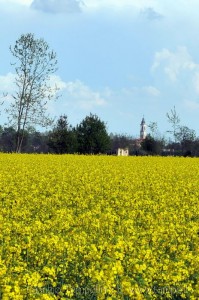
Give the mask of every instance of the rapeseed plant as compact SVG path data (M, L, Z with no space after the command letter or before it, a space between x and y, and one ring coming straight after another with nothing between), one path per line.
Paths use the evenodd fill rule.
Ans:
M149 157L125 157L58 155L32 155L0 154L0 283L0 300L64 299L94 299L98 300L109 299L199 299L199 201L199 164L197 158Z

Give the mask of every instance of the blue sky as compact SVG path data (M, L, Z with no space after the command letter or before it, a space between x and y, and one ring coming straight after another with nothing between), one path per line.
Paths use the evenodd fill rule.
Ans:
M34 33L36 38L43 38L57 54L59 70L50 79L58 84L61 90L61 97L57 102L48 104L48 110L53 117L64 113L68 116L69 122L74 126L90 113L96 114L107 123L108 132L129 134L135 137L139 136L140 122L144 114L147 125L151 122L157 122L159 130L163 135L170 127L165 114L175 106L181 120L181 124L195 130L199 136L199 41L198 37L199 19L199 0L82 0L0 0L0 34L1 38L0 55L0 92L13 93L14 69L10 64L13 59L9 50L9 46L14 44L21 34ZM6 121L5 113L1 111L1 125ZM5 101L5 106L10 103L9 95Z

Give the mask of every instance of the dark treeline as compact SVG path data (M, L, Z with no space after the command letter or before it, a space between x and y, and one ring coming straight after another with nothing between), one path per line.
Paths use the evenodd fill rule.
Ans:
M69 154L79 153L80 154L106 154L113 155L117 153L118 148L129 148L129 155L155 155L194 156L199 156L199 139L194 135L192 130L184 126L179 127L175 132L174 141L168 140L155 134L153 128L144 140L137 139L124 134L108 134L106 124L96 115L91 114L83 119L81 123L74 127L69 124L67 116L65 115L61 115L50 131L40 132L31 127L23 133L24 135L21 151L23 153L40 153ZM12 127L6 127L0 126L0 151L9 153L16 152L16 147L18 135L17 131Z
M149 155L172 156L181 156L188 157L186 156L195 157L199 157L199 139L198 137L194 139L189 139L185 137L181 137L181 140L175 142L170 140L166 140L163 136L163 138L154 137L149 133L144 140L140 141L140 139L135 139L126 135L115 135L111 134L110 137L111 144L111 148L110 152L115 154L118 148L129 148L129 155Z
M82 122L75 127L72 127L68 122L67 116L65 115L60 116L56 123L52 128L52 130L44 132L40 132L31 127L22 132L19 132L12 127L4 127L0 126L0 152L16 152L18 138L20 134L23 134L23 140L20 152L23 153L49 153L62 154L69 153L92 154L107 153L110 149L110 137L107 132L106 125L103 121L101 121L97 115L90 114L83 119Z

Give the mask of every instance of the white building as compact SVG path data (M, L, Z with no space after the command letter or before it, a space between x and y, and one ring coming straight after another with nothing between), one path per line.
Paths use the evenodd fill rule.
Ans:
M118 148L117 151L117 156L129 156L129 149L128 148L122 149L124 148Z

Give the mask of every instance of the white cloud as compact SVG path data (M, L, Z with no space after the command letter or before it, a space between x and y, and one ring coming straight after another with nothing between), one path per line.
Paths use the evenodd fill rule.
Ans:
M11 73L9 73L5 75L0 75L0 91L3 92L9 92L7 93L13 92L14 88L15 74Z
M169 77L171 81L176 81L181 73L185 71L193 71L197 69L198 69L199 65L196 64L188 52L186 47L178 47L177 51L176 52L172 52L167 49L163 49L162 51L158 52L155 53L154 63L153 64L151 69L154 73L158 68L163 69L164 73Z
M102 106L106 105L106 101L102 97L99 92L92 91L89 87L79 80L68 82L67 82L65 86L65 93L67 98L65 99L68 99L74 103L76 107L77 106L81 108L88 110L94 108L92 107Z
M196 93L199 94L199 71L198 69L198 72L196 72L193 78L193 83ZM197 68L199 69L199 67Z
M13 73L9 73L5 75L0 75L0 90L1 100L8 102L12 101L12 99L13 99L11 95L14 93L15 87L15 75Z
M161 93L160 92L156 87L150 85L148 86L139 87L135 86L131 88L123 88L121 92L123 95L123 97L131 97L136 95L137 96L142 96L140 97L147 96L148 96L151 101L151 97L152 98L160 96Z
M160 91L156 88L152 86L147 86L143 87L143 89L144 93L145 92L150 96L158 97L160 95Z
M49 113L53 115L62 113L66 108L72 111L90 111L95 108L99 107L103 107L107 105L106 101L103 97L100 92L94 91L88 86L79 80L67 82L63 81L59 76L55 75L50 75L49 85L53 88L56 86L59 90L60 97L57 102L52 101L48 102L46 106ZM16 87L14 82L15 80L15 74L10 73L0 76L0 96L7 95L0 98L0 103L3 99L5 106L10 105L8 104L14 100L11 95L15 93ZM105 97L107 94L107 90L105 90Z
M49 84L52 88L56 86L64 97L66 96L66 99L73 102L73 104L85 109L89 109L93 107L106 105L106 102L99 92L94 91L88 86L79 80L67 82L63 81L58 75L51 75L50 77ZM0 75L0 92L2 93L6 93L11 94L15 91L16 87L14 81L15 83L15 77L16 75L12 73L9 73L5 75Z
M121 9L121 8L130 7L137 7L138 9L142 8L146 6L152 6L154 5L156 1L154 0L115 0L85 0L85 5L89 8L97 9L109 7Z
M79 0L37 0L33 0L32 5L31 3L31 8L45 12L50 13L72 13L81 12L81 8L83 4L83 1Z
M67 85L60 77L61 76L55 75L51 75L50 78L49 82L51 87L56 86L59 90L63 90L65 89Z
M15 80L16 75L13 73L9 73L5 75L0 75L0 92L4 94L8 94L8 98L10 98L10 95L13 94L16 89ZM61 91L66 88L66 83L63 81L62 81L60 77L56 75L51 75L49 80L49 84L52 88L56 86L60 91Z
M11 96L15 93L16 89L15 80L16 75L13 73L9 73L5 75L0 75L0 102L3 101L5 106L6 107L8 107L13 101L13 97ZM51 75L50 77L49 84L52 88L52 89L56 86L59 90L62 94L62 92L66 87L66 83L63 81L62 81L60 77L56 75ZM51 115L55 111L54 104L54 103L50 101L46 105L47 109L48 107L48 111ZM54 91L54 96L57 92L58 91Z
M163 18L163 15L157 12L154 8L150 7L148 7L141 10L141 15L143 15L146 19L151 20L158 20Z
M196 112L194 111L199 111L199 102L190 100L185 100L184 103L185 107L191 111Z
M16 4L29 6L32 2L32 0L0 0L0 4Z

